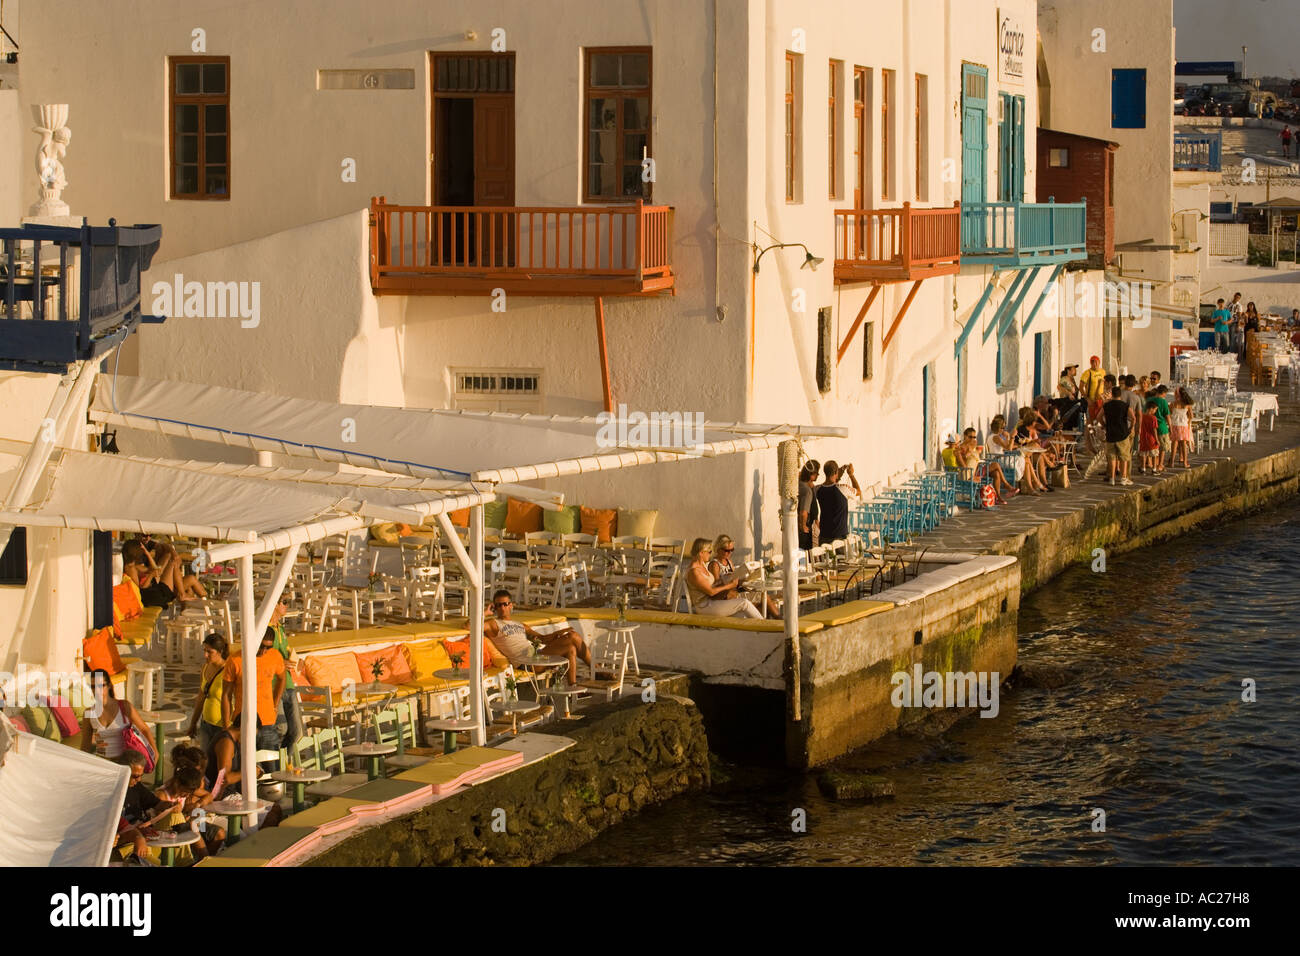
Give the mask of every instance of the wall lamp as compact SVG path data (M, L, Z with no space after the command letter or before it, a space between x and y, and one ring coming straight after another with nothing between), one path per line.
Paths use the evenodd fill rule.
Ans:
M775 243L761 249L755 244L755 258L753 268L755 274L759 274L761 258L770 250L791 247L803 248L805 252L805 259L799 268L805 268L815 271L818 266L823 263L824 259L813 255L804 243Z

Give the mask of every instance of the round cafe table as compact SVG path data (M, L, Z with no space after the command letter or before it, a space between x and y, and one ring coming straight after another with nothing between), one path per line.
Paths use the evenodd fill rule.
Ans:
M579 696L590 693L586 689L578 686L558 688L552 687L545 692L550 696L563 698L563 719L569 719L572 715L570 708L570 699Z
M243 817L256 815L270 806L270 801L255 798L250 802L246 802L242 795L237 794L208 804L205 809L212 813L220 814L228 818L227 846L237 842L239 838Z
M448 718L426 720L425 728L442 731L444 753L451 753L456 750L457 742L456 735L461 732L471 731L478 726L477 722L470 719ZM536 709L537 704L532 707Z
M368 759L368 768L367 775L369 780L374 780L383 775L383 769L382 764L384 756L396 753L397 748L393 745L369 742L342 747L342 751L345 755L363 757Z
M455 681L460 680L464 680L468 681L470 672L468 666L460 668L454 668L442 669L434 672L434 676L444 680Z
M330 771L306 768L298 768L294 770L279 770L270 774L271 779L293 785L293 813L299 813L305 808L305 789L308 784L324 781L333 775Z
M163 832L147 839L148 846L161 848L163 866L168 867L174 866L176 851L180 847L192 845L199 842L201 835L191 829L179 832Z
M164 776L163 769L164 730L171 726L179 727L189 719L189 715L176 711L167 710L159 711L147 711L141 710L140 714L147 722L155 725L155 736L157 756L154 773L155 777L155 787L162 785Z

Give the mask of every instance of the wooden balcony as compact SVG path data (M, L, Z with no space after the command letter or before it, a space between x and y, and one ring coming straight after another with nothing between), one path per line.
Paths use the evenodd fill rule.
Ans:
M498 288L507 293L544 296L597 296L653 294L673 290L673 207L647 206L640 202L621 206L529 207L442 207L393 205L381 197L372 200L370 219L371 286L376 295L489 295Z
M961 254L960 231L960 206L936 208L914 208L906 202L900 209L835 210L835 251L834 278L839 283L912 281L959 272Z
M1086 259L1086 202L1058 203L1050 201L1046 203L1001 202L963 203L961 207L961 240L963 260L968 263L988 264L1016 268L1055 264Z
M0 369L62 373L71 362L94 359L125 338L142 320L163 321L158 317L142 314L140 281L161 243L160 225L118 227L112 219L107 227L60 227L32 225L0 230Z

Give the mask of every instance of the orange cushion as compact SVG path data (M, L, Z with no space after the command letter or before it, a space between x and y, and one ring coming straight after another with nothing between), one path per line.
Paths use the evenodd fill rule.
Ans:
M412 679L412 673L406 657L403 653L400 645L395 644L374 651L356 654L357 666L365 682L375 678L384 683L397 684L406 683ZM381 669L376 678L374 668L377 663Z
M470 521L470 509L467 508L449 512L449 519L452 525L457 527L468 528Z
M580 508L581 530L583 534L596 534L598 542L607 542L611 541L616 532L615 526L617 511L613 509L593 509L584 506Z
M105 627L95 631L83 641L83 656L87 667L93 670L105 670L112 676L123 672L125 667L118 652L111 627Z
M143 610L142 600L138 589L134 582L127 577L121 583L113 587L113 603L120 611L123 620L128 621L140 616Z
M541 506L537 504L523 501L513 498L507 498L507 514L505 528L506 533L521 534L542 531L544 520Z
M349 652L330 655L312 655L306 659L305 670L309 684L329 688L336 691L341 691L348 680L356 684L368 683L371 678L362 676L357 660L357 654Z
M495 666L502 667L508 664L508 660L493 644L485 635L483 640L484 650L484 666ZM461 663L461 668L467 668L470 657L470 643L468 637L454 641L443 641L444 646L448 655L456 653L463 655Z

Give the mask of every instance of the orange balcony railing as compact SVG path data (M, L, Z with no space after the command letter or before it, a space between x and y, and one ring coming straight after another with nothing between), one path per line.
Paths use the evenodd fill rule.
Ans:
M915 208L906 202L900 209L835 210L835 254L834 275L837 282L881 282L915 280L959 272L961 255L960 204L938 208Z
M408 206L389 204L381 197L372 200L370 219L371 282L375 294L486 294L500 288L508 292L541 295L594 295L643 294L672 290L673 208L666 206L648 206L639 201L625 206L526 207Z

